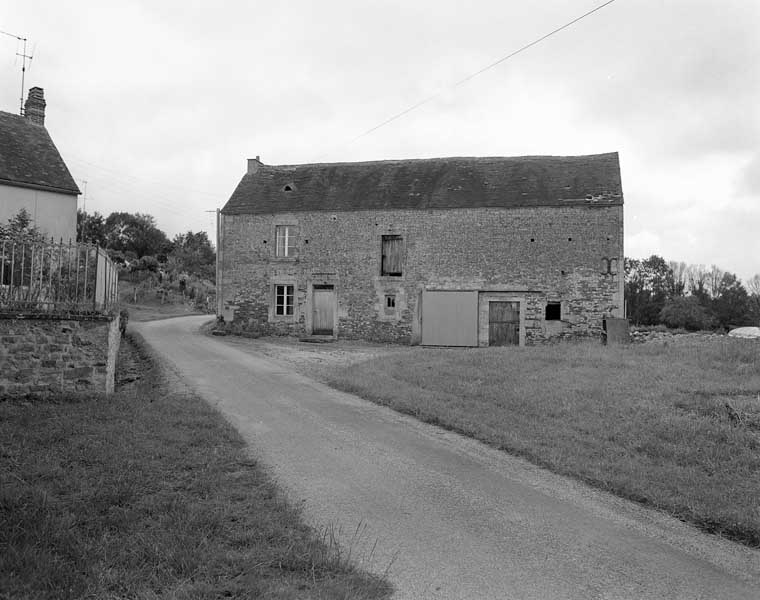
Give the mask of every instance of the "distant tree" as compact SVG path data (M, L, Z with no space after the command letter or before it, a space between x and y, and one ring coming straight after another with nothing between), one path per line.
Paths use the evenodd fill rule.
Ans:
M711 299L715 299L720 295L724 277L727 273L715 265L711 265L709 272L707 274L707 290Z
M755 326L760 326L760 274L757 274L747 280L746 288L747 288L749 294L750 314L750 319Z
M670 291L669 296L673 298L685 295L688 285L688 281L687 274L688 266L685 262L669 261L667 264L672 274L672 287Z
M80 209L77 212L77 241L94 243L100 246L105 246L107 243L107 232L105 219L100 213L96 212L90 214Z
M659 323L659 315L666 302L673 296L674 285L673 272L664 259L655 254L644 260L625 258L625 294L628 310L628 315L634 323L641 325L653 325Z
M700 302L695 296L689 296L687 297L677 297L667 301L660 312L659 318L660 322L668 327L686 329L691 331L706 330L714 328L716 324L716 320Z
M138 258L148 255L155 256L166 252L170 249L171 245L165 233L156 227L155 220L151 215L138 213L114 212L109 215L105 222L107 243L109 248L127 253L134 252Z
M176 235L172 242L172 249L169 256L177 261L178 270L214 281L215 277L215 265L216 255L206 232L202 231L195 233L190 230L186 233Z
M710 297L708 278L709 271L702 265L688 265L686 274L688 282L688 287L691 294L698 298L704 307L709 305Z
M752 324L749 296L743 285L736 275L724 271L717 285L716 294L712 302L713 312L720 326L727 329L732 327Z
M750 295L760 297L760 274L756 274L747 280L746 285L747 290Z

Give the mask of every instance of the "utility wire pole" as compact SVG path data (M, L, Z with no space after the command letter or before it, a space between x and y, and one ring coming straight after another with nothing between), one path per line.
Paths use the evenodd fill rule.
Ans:
M31 62L33 55L26 55L27 43L27 38L23 37L3 31L0 31L3 34L14 38L19 41L23 42L23 48L22 53L16 52L16 56L20 56L22 59L22 72L21 83L20 106L20 110L19 114L23 116L24 114L24 103L23 101L24 97L25 75L27 64L27 59Z

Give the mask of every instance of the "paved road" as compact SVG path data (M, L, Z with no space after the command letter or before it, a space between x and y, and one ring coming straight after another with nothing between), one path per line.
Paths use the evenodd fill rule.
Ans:
M760 599L760 553L701 533L675 520L586 487L469 440L323 386L257 354L255 341L205 337L196 331L207 316L129 324L175 365L181 376L235 425L295 503L303 503L305 516L314 527L331 526L368 570L389 571L399 599L614 599L671 598L706 599Z

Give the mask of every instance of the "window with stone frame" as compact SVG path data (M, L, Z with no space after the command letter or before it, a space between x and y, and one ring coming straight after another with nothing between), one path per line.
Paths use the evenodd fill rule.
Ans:
M383 235L381 243L382 244L381 253L381 276L403 276L403 239L401 235Z
M293 316L294 312L294 296L295 286L287 284L277 284L275 287L275 316Z
M296 242L297 240L296 227L292 225L277 225L275 228L275 256L279 258L291 258L296 256Z

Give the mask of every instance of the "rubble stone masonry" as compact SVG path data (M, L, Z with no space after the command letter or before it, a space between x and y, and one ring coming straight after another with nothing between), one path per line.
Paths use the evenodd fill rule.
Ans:
M118 318L102 317L77 319L67 318L60 319L23 315L1 315L0 320L0 397L23 396L28 394L39 395L82 391L113 393L116 361L120 340Z
M528 344L566 337L600 335L603 316L623 316L623 205L577 205L506 208L418 209L295 212L276 214L222 214L220 250L220 288L222 308L238 327L259 334L311 334L311 298L314 285L333 285L337 298L337 337L416 344L420 341L420 302L422 290L477 290L483 298L519 298L522 304L521 341ZM403 274L399 277L381 276L382 235L401 235L403 242ZM288 224L297 235L296 254L287 258L275 258L275 226ZM295 286L294 315L274 315L274 289L277 284ZM546 302L561 302L561 320L545 320Z

